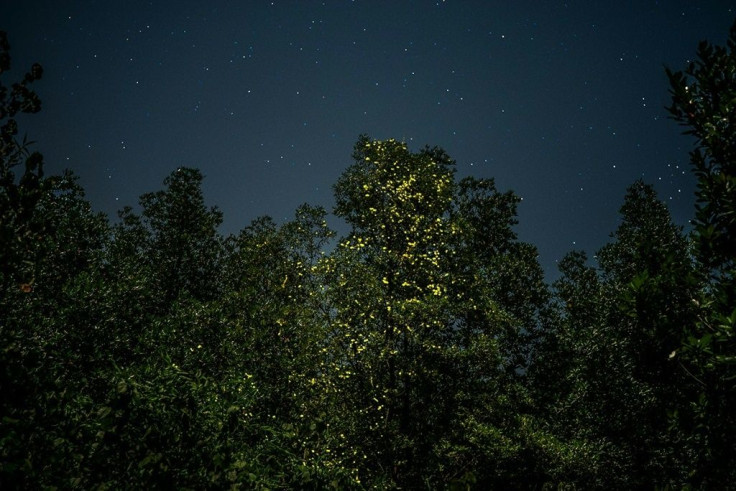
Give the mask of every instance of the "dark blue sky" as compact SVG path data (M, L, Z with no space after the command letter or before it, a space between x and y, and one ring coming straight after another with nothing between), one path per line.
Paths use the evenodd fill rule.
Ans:
M136 205L139 194L161 188L162 179L178 166L196 166L206 174L205 196L225 212L224 232L236 232L258 215L269 214L281 222L303 201L332 208L332 184L351 162L352 147L359 134L406 140L414 150L426 144L442 146L458 163L458 176L494 177L501 190L511 189L521 196L519 235L539 247L542 264L552 274L556 261L572 248L594 252L617 226L617 213L627 186L639 177L655 185L680 225L692 215L694 182L687 165L690 142L667 116L668 86L663 66L683 69L703 38L722 45L736 16L735 1L427 1L145 1L24 1L0 3L0 28L8 31L14 68L6 83L18 78L36 60L44 66L45 75L35 88L45 104L41 113L22 120L22 128L45 155L49 172L70 168L78 174L95 208L113 215L122 205Z

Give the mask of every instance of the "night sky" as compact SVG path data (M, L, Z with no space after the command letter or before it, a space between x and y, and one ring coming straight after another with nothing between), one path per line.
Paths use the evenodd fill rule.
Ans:
M79 177L95 209L112 215L125 205L136 205L139 194L160 189L164 178L179 166L199 167L205 175L204 191L209 204L219 206L226 215L222 233L235 233L265 213L282 222L304 201L332 209L332 185L351 162L352 148L359 134L403 140L415 151L427 144L441 146L457 161L458 176L494 177L500 190L512 189L524 199L519 208L519 236L539 247L541 262L550 276L555 276L555 262L572 248L594 253L616 228L625 188L639 178L654 184L678 223L684 226L693 213L694 180L687 165L691 142L664 111L669 99L664 66L680 70L693 58L700 39L723 45L736 15L736 1L388 1L357 0L305 1L39 1L0 0L0 28L8 32L14 68L3 83L16 82L34 61L44 65L44 78L34 86L44 104L41 113L20 119L21 128L45 156L50 174L70 167ZM331 218L330 225L343 231L339 222Z

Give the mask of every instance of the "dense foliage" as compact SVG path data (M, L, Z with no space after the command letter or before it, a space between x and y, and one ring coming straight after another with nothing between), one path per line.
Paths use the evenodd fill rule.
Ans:
M180 167L167 177L161 190L140 196L139 213L125 207L114 224L92 210L73 174L45 177L42 157L17 138L16 114L38 112L41 102L30 87L43 73L35 64L22 81L0 91L0 488L19 488L480 488L725 488L736 482L735 362L736 142L736 25L725 48L701 44L698 61L683 72L670 73L673 115L697 140L691 159L699 187L693 233L684 235L650 185L636 181L625 194L619 227L592 260L582 251L571 251L560 263L561 278L547 286L534 248L515 235L517 197L488 179L456 179L453 160L439 147L411 152L403 142L359 137L351 164L335 184L335 215L346 221L351 232L335 241L324 209L303 204L287 224L260 217L234 236L219 234L222 212L205 206L199 170ZM0 32L0 76L10 68L7 37Z

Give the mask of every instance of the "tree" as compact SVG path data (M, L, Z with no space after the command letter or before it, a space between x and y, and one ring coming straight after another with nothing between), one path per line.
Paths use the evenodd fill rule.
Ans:
M687 480L684 470L691 458L687 446L682 444L682 435L671 429L665 415L674 410L691 394L693 387L678 361L672 358L672 353L679 347L683 324L694 321L694 310L691 300L698 286L692 281L694 273L691 255L691 244L680 227L674 225L665 204L658 199L652 186L637 181L629 187L621 210L622 222L613 235L614 240L597 253L608 296L615 300L614 308L608 313L608 323L624 334L633 385L638 391L633 417L639 424L627 434L625 441L633 463L629 478L644 484L653 482L681 487Z
M35 113L41 110L40 99L30 87L32 83L42 78L43 70L39 64L34 64L21 82L13 84L9 91L0 81L0 284L5 288L9 282L15 282L17 287L26 290L32 287L34 278L31 258L27 257L34 238L42 233L41 226L38 222L38 215L34 213L35 206L43 193L44 184L43 173L43 157L39 152L29 152L29 142L24 138L22 142L17 141L18 127L15 117L19 113ZM7 35L4 31L0 31L0 75L9 70L11 65ZM24 164L24 171L17 183L13 168Z
M279 226L268 216L257 219L228 241L228 254L225 263L226 293L222 301L232 373L236 379L245 370L258 395L254 398L249 418L254 424L261 425L264 431L252 435L244 446L260 445L259 440L269 442L270 450L260 455L264 476L279 476L279 486L293 488L339 486L349 486L355 479L355 471L335 449L334 440L340 436L329 429L324 405L325 395L316 382L321 376L325 342L323 288L317 265L325 256L325 249L334 234L327 226L325 209L302 204L297 210L294 219Z
M547 421L553 434L563 442L558 451L561 458L549 463L547 471L554 485L571 485L594 488L613 483L626 475L619 466L613 465L607 451L611 446L602 427L609 422L609 413L619 407L616 388L627 383L622 369L620 343L613 339L610 327L605 322L609 301L606 297L597 270L589 265L587 255L579 250L567 254L559 263L560 277L553 285L555 303L548 327L543 334L541 344L530 370L535 402L542 409L540 417Z
M97 284L92 279L101 268L103 251L108 239L107 220L101 215L93 212L74 176L69 171L59 176L44 176L42 154L29 151L29 141L17 141L18 126L14 118L20 112L33 113L40 110L40 99L29 87L43 74L40 65L34 65L22 82L13 84L11 91L0 85L0 272L0 344L3 348L0 358L0 390L3 394L0 445L3 455L0 470L0 487L36 487L55 484L66 475L73 475L79 463L78 435L84 432L81 424L90 408L90 397L98 392L101 368L109 359L105 351L106 337L98 324L101 298L89 287ZM0 33L0 74L9 68L8 43L4 33ZM22 165L26 167L19 179L15 179L14 168Z
M43 443L37 446L30 445L38 419L34 418L34 410L44 398L44 374L42 369L46 340L30 334L25 316L28 295L33 291L36 273L35 244L42 231L42 221L35 211L36 205L44 192L43 159L39 153L30 153L25 139L21 142L17 141L18 127L15 117L18 113L34 113L40 111L40 99L29 87L33 82L41 78L42 70L36 63L21 81L8 88L0 80L0 347L0 390L3 394L0 410L4 418L0 424L0 447L2 451L2 463L0 467L0 486L16 481L22 485L33 483L33 472L27 459L29 447L43 447ZM0 30L0 76L11 67L10 48L6 33ZM21 165L25 167L20 179L16 179L14 168Z
M129 207L120 212L121 221L115 230L115 241L122 247L116 247L118 254L133 254L136 258L124 258L133 264L138 263L149 271L151 283L148 287L157 292L155 300L157 305L150 306L153 312L164 313L178 298L204 300L216 298L221 290L217 280L222 249L222 239L216 230L222 222L222 213L216 208L205 207L201 186L203 177L199 169L179 168L164 180L165 190L145 194L140 197L141 215L135 215Z
M688 129L684 133L695 137L695 149L689 154L697 182L697 200L693 236L696 247L695 258L703 272L705 284L700 293L693 298L698 307L698 318L685 329L683 347L678 351L693 378L702 388L695 402L696 434L702 445L692 468L693 482L700 485L720 487L735 481L732 436L736 431L736 420L733 409L736 405L736 336L733 329L736 324L736 237L736 111L736 24L733 25L725 46L714 46L704 41L698 47L696 61L690 64L684 72L667 71L672 99L669 109L673 119ZM682 408L681 414L689 412L687 408Z
M681 334L680 323L693 317L691 299L697 287L689 280L694 272L691 259L691 246L680 227L674 224L665 204L658 199L652 186L638 181L629 187L620 211L622 218L621 224L612 236L614 240L599 251L597 256L601 272L612 294L624 301L618 307L623 316L615 317L618 313L612 312L612 320L626 329L632 351L636 357L637 377L649 383L663 387L656 399L662 401L675 390L673 364L669 357L679 346Z
M366 462L358 463L373 480L382 475L395 485L414 486L474 479L486 486L510 480L511 473L524 474L519 438L521 419L514 416L523 396L518 378L526 365L526 335L536 330L538 309L547 300L534 248L518 242L512 230L517 199L512 193L498 193L492 181L466 179L459 183L454 180L454 161L441 149L427 147L415 153L396 140L378 141L362 136L355 145L354 162L335 184L336 214L346 220L353 230L320 266L325 278L328 320L324 391L334 395L330 403L346 416L336 423L345 437L341 451L360 447ZM484 471L496 465L497 472Z
M419 467L426 457L410 453L428 448L408 436L423 438L429 436L431 416L425 403L430 396L425 380L430 374L424 360L436 359L441 362L440 342L447 319L445 293L447 278L441 263L447 260L446 239L450 233L446 216L452 196L452 161L440 149L428 149L416 154L410 153L404 144L393 140L374 141L362 136L355 145L354 163L335 184L336 214L346 220L353 230L324 264L330 309L335 313L331 321L331 351L339 355L327 360L329 368L336 376L331 382L340 394L353 394L347 402L349 409L344 423L355 446L361 441L370 461L387 470L393 479L419 479L415 476L405 477L412 459ZM433 390L440 396L442 386L437 384Z
M639 181L629 187L621 210L621 223L609 243L597 253L598 267L590 266L584 253L570 253L560 263L561 278L554 284L557 303L552 329L545 334L541 351L532 370L540 405L549 408L548 416L559 438L573 446L583 446L589 458L557 474L586 487L616 486L628 488L655 484L681 486L687 481L682 470L689 457L688 448L679 442L681 434L670 431L667 417L685 398L689 387L679 366L671 360L671 354L679 345L681 323L693 315L690 300L692 294L690 249L680 227L675 226L664 203L658 200L652 187Z

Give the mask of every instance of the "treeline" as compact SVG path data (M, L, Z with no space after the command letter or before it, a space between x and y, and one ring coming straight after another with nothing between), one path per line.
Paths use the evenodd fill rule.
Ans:
M683 72L670 73L673 117L697 140L690 159L698 182L698 202L689 236L675 223L651 186L638 181L628 189L621 210L621 224L594 259L573 251L560 261L561 278L547 286L533 245L519 241L514 230L518 198L487 179L455 179L454 161L441 149L428 147L412 153L402 142L359 137L354 149L354 162L335 183L335 214L350 225L350 234L335 240L323 209L304 205L287 224L261 217L232 237L218 233L223 214L204 205L200 171L181 167L166 179L162 190L141 196L139 214L126 207L113 224L92 209L72 174L45 177L42 156L17 139L16 114L41 109L31 85L42 76L37 64L21 82L0 89L0 488L141 488L212 489L231 488L671 489L680 488L725 489L736 484L735 418L736 228L736 24L725 48L701 43L697 60ZM8 40L0 34L0 75L9 69Z

